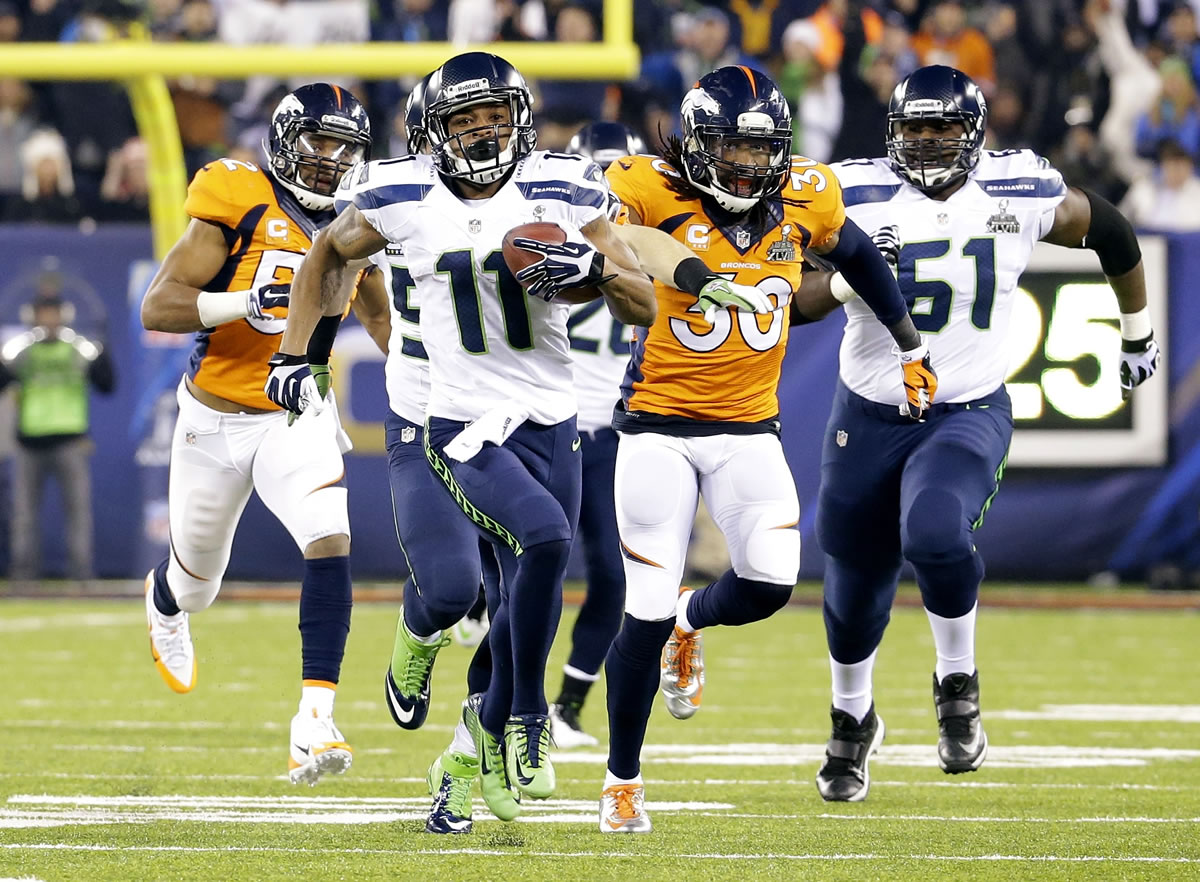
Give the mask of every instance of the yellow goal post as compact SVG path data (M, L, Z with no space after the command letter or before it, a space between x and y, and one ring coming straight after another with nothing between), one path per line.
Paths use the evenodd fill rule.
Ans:
M259 75L285 76L342 74L373 80L427 73L460 52L476 49L499 54L531 78L622 80L637 76L641 57L633 39L633 0L603 0L602 41L591 43L499 42L476 46L461 46L449 43L394 43L326 44L309 47L150 42L142 40L119 40L101 43L9 43L0 53L0 76L29 80L112 80L122 82L128 92L139 132L147 144L151 219L155 256L160 260L182 233L187 221L182 209L187 182L179 131L165 78L189 75L238 80Z

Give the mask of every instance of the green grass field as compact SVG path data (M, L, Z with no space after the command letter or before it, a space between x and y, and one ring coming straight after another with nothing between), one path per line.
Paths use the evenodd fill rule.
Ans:
M763 624L708 633L706 702L697 717L681 723L656 706L642 760L655 833L640 837L603 836L596 829L596 803L604 768L604 751L557 752L558 795L510 825L492 820L477 797L475 830L470 836L436 837L423 833L425 769L447 740L457 713L468 651L452 645L439 657L429 722L419 733L402 732L388 718L381 687L394 631L395 609L383 603L357 606L336 715L356 754L349 774L300 790L286 781L287 726L298 698L299 648L295 605L222 601L192 620L201 670L195 692L176 697L161 683L150 660L141 601L0 601L6 745L0 756L0 876L45 880L442 880L615 879L1025 880L1200 879L1200 621L1190 612L984 610L978 626L984 717L993 747L981 772L951 779L937 768L930 684L933 656L926 620L920 610L897 609L877 664L876 703L890 730L873 768L871 797L862 804L825 804L811 783L828 733L828 674L820 610L790 608ZM585 710L585 724L599 736L606 730L601 685ZM565 644L555 646L549 689L556 690Z

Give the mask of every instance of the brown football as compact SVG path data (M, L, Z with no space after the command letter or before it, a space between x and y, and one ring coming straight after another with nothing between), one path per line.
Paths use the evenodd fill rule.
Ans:
M513 239L518 237L531 239L552 244L561 244L567 239L564 231L557 224L546 222L536 222L519 225L510 230L505 236L502 243L502 252L506 265L513 274L543 259L542 254L513 246ZM556 295L555 300L575 304L588 302L602 296L602 292L595 286L568 289Z

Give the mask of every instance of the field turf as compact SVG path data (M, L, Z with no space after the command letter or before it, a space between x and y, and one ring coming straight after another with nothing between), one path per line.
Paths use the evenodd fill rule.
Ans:
M395 607L377 602L357 606L335 716L356 752L352 770L311 790L286 781L288 724L298 699L299 651L295 604L222 600L192 621L200 665L198 687L186 697L170 693L153 670L141 600L0 601L5 747L0 753L0 877L45 880L505 880L856 880L1200 880L1200 618L1192 611L982 609L978 633L984 717L992 746L986 766L975 774L949 778L937 768L930 683L934 652L921 610L897 609L880 654L876 676L876 704L888 727L888 738L872 767L872 791L864 804L824 804L812 784L828 732L828 667L819 609L791 607L760 625L708 632L705 704L691 721L676 721L656 705L642 761L655 833L638 837L603 836L596 829L596 804L604 769L604 749L557 752L558 794L510 825L491 819L477 796L473 834L440 838L423 833L426 768L447 741L457 715L468 651L452 644L438 658L429 723L417 733L397 730L384 707L383 682L395 626ZM584 725L605 741L603 684L584 708ZM552 699L567 646L559 640L546 687ZM566 608L562 636L566 637L576 609Z

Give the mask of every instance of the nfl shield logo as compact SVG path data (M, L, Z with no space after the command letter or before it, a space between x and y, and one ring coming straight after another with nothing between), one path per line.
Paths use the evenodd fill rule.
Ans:
M840 447L845 447L848 441L848 434L845 430L839 429L836 433L836 438L835 436L836 444Z
M477 234L481 231L482 225L481 220L477 219L470 219L468 225L468 229L471 234Z
M541 220L546 210L544 205L539 204L534 207L533 212L534 216L539 220Z
M751 239L749 231L739 230L736 234L736 247L743 250L749 247Z
M946 226L949 222L949 215L946 213L939 213L936 219L939 226Z
M409 443L413 441L415 437L415 428L410 426L402 429L401 434L401 439L402 443Z

